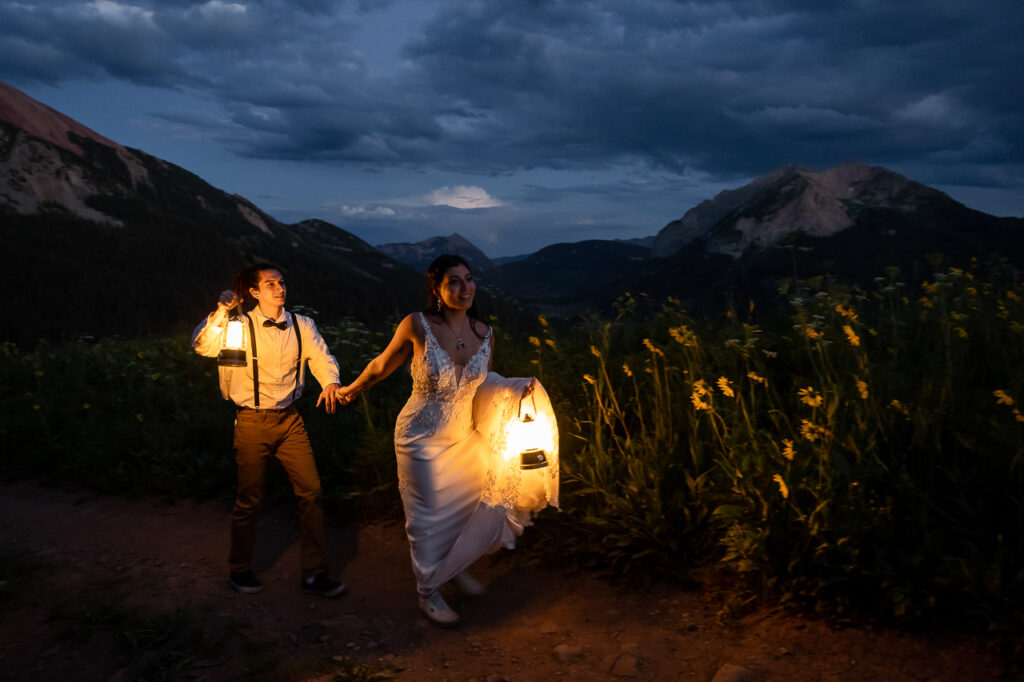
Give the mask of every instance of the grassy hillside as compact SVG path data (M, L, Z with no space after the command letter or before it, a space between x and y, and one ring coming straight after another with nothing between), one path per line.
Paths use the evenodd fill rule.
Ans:
M853 288L822 275L785 281L785 303L765 308L753 303L694 320L673 300L623 296L612 318L593 317L558 331L543 317L531 329L506 327L499 315L496 369L507 376L539 376L552 396L561 427L563 512L543 515L525 540L534 550L565 561L643 580L685 575L697 566L714 566L735 577L733 606L754 598L779 600L841 621L866 618L912 623L947 622L1013 634L1024 624L1024 407L1024 288L1015 269L976 260L965 270L938 265L913 286L896 267L883 271L869 287ZM45 345L27 353L8 343L0 359L0 432L11 454L1 464L4 477L32 477L114 492L140 491L199 496L231 494L230 406L218 398L213 362L192 355L183 336L169 339ZM303 402L331 508L361 509L372 515L397 506L391 429L410 388L407 373L401 372L334 417L313 410L310 395ZM318 322L349 378L387 341L397 318L373 326L321 316ZM289 494L281 475L275 477L277 494Z

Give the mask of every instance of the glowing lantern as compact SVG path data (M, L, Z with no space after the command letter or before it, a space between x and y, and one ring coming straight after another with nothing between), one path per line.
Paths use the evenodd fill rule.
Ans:
M526 470L537 469L547 467L549 458L544 445L550 440L550 428L538 413L533 395L533 389L532 385L528 388L532 409L525 409L523 403L525 395L520 398L518 422L512 425L509 432L509 453L518 453L520 458L520 469Z
M218 357L218 365L228 367L246 367L246 347L243 321L236 315L228 320L226 328L222 337L221 348Z

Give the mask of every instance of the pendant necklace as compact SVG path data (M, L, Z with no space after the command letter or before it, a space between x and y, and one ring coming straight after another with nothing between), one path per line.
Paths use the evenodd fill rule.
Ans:
M456 349L461 350L466 346L462 339L462 332L464 332L468 323L468 317L467 317L460 333L455 333L453 329L445 318L444 322L445 324L456 338Z

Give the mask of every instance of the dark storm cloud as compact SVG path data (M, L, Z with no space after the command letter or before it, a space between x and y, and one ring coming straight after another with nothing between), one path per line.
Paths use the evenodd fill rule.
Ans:
M1024 21L1024 5L1017 0L794 1L749 0L689 2L588 0L517 2L435 2L432 17L402 45L384 45L404 59L389 70L373 68L372 56L358 52L353 39L374 3L307 0L141 2L137 0L18 4L0 1L0 47L6 56L0 76L11 81L115 78L194 91L220 102L223 118L205 131L241 156L350 163L371 166L418 166L476 173L503 173L526 168L583 169L640 163L674 172L695 168L720 177L753 175L790 162L824 167L853 157L875 163L929 167L934 181L955 167L981 184L1019 184L1024 173L1024 95L1014 82L1024 67L1024 50L1016 33Z

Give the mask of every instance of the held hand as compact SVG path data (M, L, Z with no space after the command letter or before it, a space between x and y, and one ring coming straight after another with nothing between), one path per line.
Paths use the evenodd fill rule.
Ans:
M325 386L316 403L316 407L319 407L321 403L324 403L327 414L333 414L339 404L347 404L340 401L341 391L339 384L333 383Z
M340 405L347 405L354 401L360 392L352 388L352 384L348 386L338 389L338 400Z

